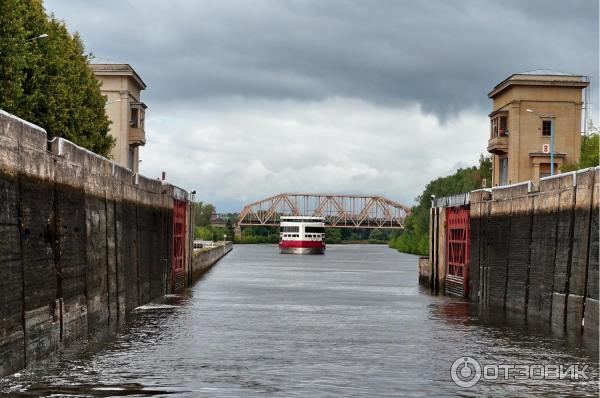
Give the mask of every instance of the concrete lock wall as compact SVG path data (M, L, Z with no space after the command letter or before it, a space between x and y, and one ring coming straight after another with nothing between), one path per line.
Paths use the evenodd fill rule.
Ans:
M470 226L469 299L487 306L500 307L550 322L559 328L583 326L586 332L598 334L598 211L599 207L600 167L559 175L541 180L538 188L529 183L483 191L472 192L470 196Z
M168 184L146 178L62 139L55 139L49 144L44 130L0 110L0 376L12 373L81 337L102 335L114 331L134 308L174 290L170 279L173 255L173 205L175 198L187 201L187 192ZM186 256L185 271L191 273L191 253ZM214 262L219 254L209 254L209 260ZM191 236L188 227L186 243Z
M232 250L233 244L230 242L225 242L212 247L194 250L192 256L192 262L191 269L192 277L195 281L202 276L207 271L221 258L230 251Z
M600 167L545 178L536 186L530 182L487 190L477 190L464 195L435 199L430 215L429 262L425 265L420 261L420 281L431 286L433 291L443 291L447 272L446 219L448 209L455 206L468 206L469 215L468 298L485 306L501 308L546 321L559 328L583 326L584 332L598 335L599 233Z

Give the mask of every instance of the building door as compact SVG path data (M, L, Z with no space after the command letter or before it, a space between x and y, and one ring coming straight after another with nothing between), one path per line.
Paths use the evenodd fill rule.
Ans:
M551 175L550 170L550 164L548 163L541 163L539 169L539 177L540 179ZM556 169L556 164L555 166L555 171Z
M468 296L468 272L469 250L469 210L468 206L455 206L446 209L446 274L445 289L446 293L462 297Z
M508 184L508 158L506 157L500 159L500 185L503 186Z

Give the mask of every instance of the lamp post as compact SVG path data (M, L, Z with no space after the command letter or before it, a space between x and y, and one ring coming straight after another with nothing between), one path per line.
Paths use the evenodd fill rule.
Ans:
M40 39L43 39L48 37L48 34L44 33L45 34L42 34L33 38L26 40L27 43L30 42Z
M27 40L19 41L18 43L22 44L29 43L35 41L39 39L43 39L49 37L49 35L45 33L38 36L31 38Z
M554 174L554 143L555 127L554 129L555 121L555 117L549 114L541 113L529 108L525 110L530 113L533 113L537 115L542 119L550 119L550 175L553 176Z

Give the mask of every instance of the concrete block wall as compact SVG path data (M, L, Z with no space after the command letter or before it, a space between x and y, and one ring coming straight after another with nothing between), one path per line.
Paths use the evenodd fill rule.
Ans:
M232 242L226 242L212 247L194 250L192 256L192 263L191 267L193 280L197 280L199 278L207 271L222 257L232 250L233 246Z
M593 168L542 179L538 188L529 183L493 189L489 192L477 191L470 194L470 261L469 265L470 299L487 306L499 307L550 322L556 327L576 330L582 326L586 332L598 334L598 221L600 168Z
M176 193L178 199L187 201L187 192L168 184L136 175L132 172L63 139L55 139L49 144L44 130L0 110L0 376L12 373L81 337L101 335L117 329L133 308L172 291L170 273L173 254L173 201ZM192 270L188 261L185 268Z

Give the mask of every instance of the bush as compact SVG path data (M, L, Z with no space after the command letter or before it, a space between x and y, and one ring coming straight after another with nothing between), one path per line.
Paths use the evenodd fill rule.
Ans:
M579 162L575 163L564 164L561 168L562 173L597 166L599 165L600 149L600 137L598 133L593 133L586 136L582 136L580 159Z

